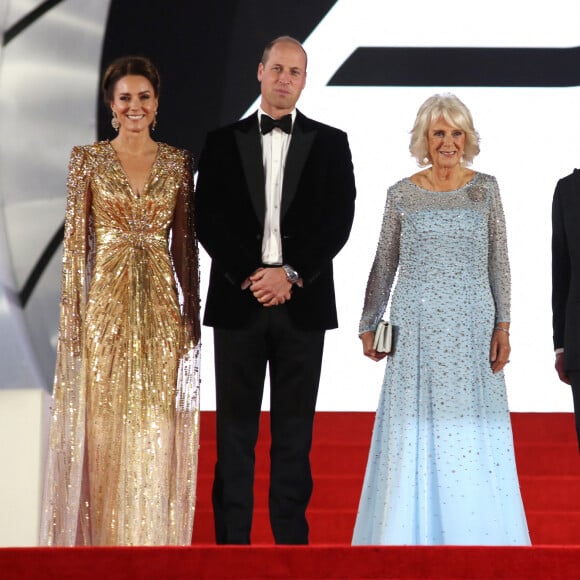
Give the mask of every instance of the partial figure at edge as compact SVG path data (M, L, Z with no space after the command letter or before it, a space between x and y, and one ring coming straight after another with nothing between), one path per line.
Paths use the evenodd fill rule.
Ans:
M573 173L559 180L554 191L552 210L552 291L553 337L556 360L555 367L561 381L570 385L572 393L577 439L580 452L580 306L580 288L578 284L580 273L580 231L578 219L580 208L580 169L575 169Z

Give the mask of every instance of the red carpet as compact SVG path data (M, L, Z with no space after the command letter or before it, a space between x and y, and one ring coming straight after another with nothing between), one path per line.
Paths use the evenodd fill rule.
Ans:
M520 483L533 544L580 544L580 457L576 443L573 417L572 413L513 413L512 420ZM309 511L311 544L350 544L367 457L374 413L338 413L322 412L317 414L312 455L314 491ZM211 502L211 488L213 466L215 461L214 426L214 413L204 413L202 417L202 438L196 519L193 538L193 544L214 542ZM273 543L267 512L269 416L264 413L256 455L255 515L252 538L254 543Z
M197 508L192 548L76 548L70 549L12 548L0 549L0 579L124 579L145 578L170 579L187 578L260 579L323 579L327 578L472 579L496 578L557 579L580 578L580 458L575 440L573 417L570 413L512 414L516 453L523 497L534 547L529 548L447 547L349 547L374 416L370 413L319 413L316 420L314 446L312 453L315 488L309 512L312 545L308 547L273 547L267 516L267 449L268 415L264 415L257 452L256 505L252 547L215 547L210 499L214 452L214 413L204 412L202 416L202 437Z
M0 550L0 577L4 580L129 580L138 579L179 580L224 579L249 580L284 579L288 580L357 579L456 579L485 580L490 579L565 580L578 578L580 569L580 548L564 547L511 548L453 547L363 547L313 546L304 548L264 546L219 548L214 546L199 546L191 548L80 548L60 549L39 548Z

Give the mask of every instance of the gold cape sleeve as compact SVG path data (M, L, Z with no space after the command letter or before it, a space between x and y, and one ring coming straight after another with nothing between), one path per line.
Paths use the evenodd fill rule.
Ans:
M85 147L76 147L72 150L68 170L61 295L59 333L51 415L50 432L46 466L46 474L40 526L40 544L66 546L85 544L88 534L88 514L82 507L87 505L86 490L82 486L85 446L85 412L86 398L83 362L83 350L82 329L88 283L89 219L90 202L89 198L91 169L89 156Z
M182 179L177 197L172 236L171 252L177 279L181 289L184 341L178 376L176 395L175 455L176 459L171 495L174 499L171 508L173 523L170 544L191 544L195 506L199 440L199 396L200 374L200 314L198 242L194 229L193 210L193 165L191 155L184 150Z

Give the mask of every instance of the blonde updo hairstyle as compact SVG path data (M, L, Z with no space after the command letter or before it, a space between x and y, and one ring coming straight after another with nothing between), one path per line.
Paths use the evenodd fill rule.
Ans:
M440 118L444 119L447 123L465 132L465 144L463 156L461 161L462 165L470 165L475 157L480 151L479 143L480 139L478 132L474 128L472 117L470 112L463 102L454 95L449 93L432 95L420 107L412 130L409 150L421 168L432 164L429 154L428 143L428 132L429 126Z

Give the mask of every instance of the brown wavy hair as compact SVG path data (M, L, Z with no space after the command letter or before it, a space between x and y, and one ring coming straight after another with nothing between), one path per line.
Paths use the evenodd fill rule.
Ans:
M114 90L117 82L122 78L128 75L133 75L142 76L148 79L152 86L154 91L155 97L159 97L160 87L160 76L158 70L148 58L140 56L125 56L117 59L108 66L103 76L102 89L104 103L108 106L114 99Z

